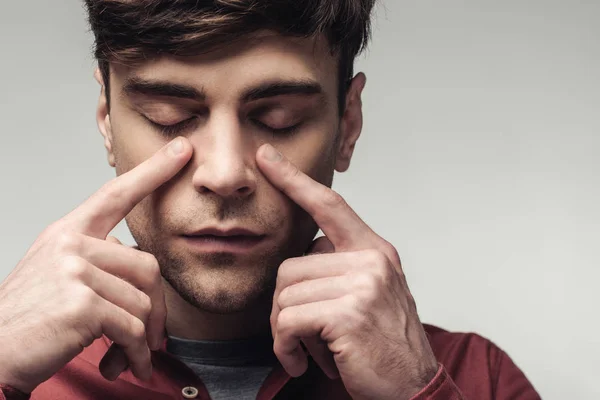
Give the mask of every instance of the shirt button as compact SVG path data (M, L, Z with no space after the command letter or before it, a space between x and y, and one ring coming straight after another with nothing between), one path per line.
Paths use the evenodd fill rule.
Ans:
M184 398L189 399L193 399L197 398L198 394L199 394L198 390L194 387L189 386L182 389L182 394Z

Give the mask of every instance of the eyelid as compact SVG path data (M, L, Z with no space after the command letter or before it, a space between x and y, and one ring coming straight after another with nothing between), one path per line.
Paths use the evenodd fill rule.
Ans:
M301 121L293 125L288 126L281 128L274 128L264 123L259 120L253 120L254 124L260 128L270 132L274 134L286 135L290 135L294 133L303 126L304 122L305 121Z
M144 117L161 125L173 125L191 117L205 114L206 110L203 108L192 108L179 104L165 101L161 102L148 100L144 103L140 103L136 104L136 111Z
M250 113L249 117L254 120L258 120L262 123L269 126L274 125L282 125L289 126L301 120L303 113L281 107L267 107L263 108L260 108ZM264 121L269 121L273 124L268 124Z
M155 121L144 115L144 118L155 128L160 131L162 135L168 136L178 134L189 128L193 124L197 123L197 117L195 116L185 119L173 124L162 124Z

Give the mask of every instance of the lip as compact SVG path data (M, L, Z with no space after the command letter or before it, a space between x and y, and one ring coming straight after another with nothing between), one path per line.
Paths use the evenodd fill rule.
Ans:
M204 253L248 253L263 242L266 236L245 228L240 228L236 227L227 229L217 228L205 228L189 234L182 235L187 245L191 247L196 251Z
M208 227L186 235L191 237L198 236L215 236L219 237L242 236L252 236L256 237L261 236L265 236L248 229L240 227L227 228L229 229L213 227Z

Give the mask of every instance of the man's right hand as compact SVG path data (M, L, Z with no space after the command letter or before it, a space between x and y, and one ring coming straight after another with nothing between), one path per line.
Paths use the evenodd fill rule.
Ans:
M191 145L183 138L177 138L139 166L109 182L79 207L46 229L38 238L14 270L0 286L0 384L8 385L27 393L52 376L98 338L105 335L118 346L113 345L101 364L102 374L108 379L115 379L128 364L134 375L141 379L149 379L152 371L150 351L159 349L163 340L166 309L159 266L153 255L106 240L108 234L137 204L163 184L175 176L188 162L192 153ZM120 360L125 360L127 364L118 366Z

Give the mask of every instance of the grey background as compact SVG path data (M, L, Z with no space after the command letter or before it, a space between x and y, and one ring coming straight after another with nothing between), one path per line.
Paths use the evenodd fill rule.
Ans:
M423 320L454 330L477 331L503 347L526 372L545 399L597 399L600 350L598 308L600 201L599 121L600 93L600 1L419 1L387 0L377 11L373 43L359 65L369 77L365 98L366 124L351 171L338 177L335 186L375 230L398 247ZM69 211L114 175L107 165L101 139L93 118L98 89L92 78L91 40L79 0L45 1L4 1L0 5L0 114L1 120L0 279L7 275L43 228ZM122 225L115 232L126 241L131 241Z

